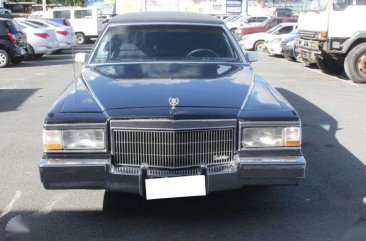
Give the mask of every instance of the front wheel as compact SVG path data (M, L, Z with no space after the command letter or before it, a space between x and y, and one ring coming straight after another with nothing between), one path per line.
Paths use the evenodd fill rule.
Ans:
M366 43L362 43L357 46L351 50L345 59L344 64L344 68L346 73L349 78L350 79L356 83L365 83L366 81Z
M6 67L9 63L10 59L8 54L7 51L6 51L2 49L0 49L0 68Z
M265 48L264 45L264 41L260 40L261 41L257 41L254 45L254 50L258 51L263 52Z
M86 38L84 34L82 33L76 33L76 36L77 44L80 45L84 44L86 42Z

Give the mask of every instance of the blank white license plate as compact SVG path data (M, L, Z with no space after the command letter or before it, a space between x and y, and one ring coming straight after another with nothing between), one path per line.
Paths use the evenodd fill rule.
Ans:
M198 175L196 176L189 176L179 177L163 178L147 179L145 180L146 194L146 200L156 199L173 198L195 196L202 196L206 195L205 175Z

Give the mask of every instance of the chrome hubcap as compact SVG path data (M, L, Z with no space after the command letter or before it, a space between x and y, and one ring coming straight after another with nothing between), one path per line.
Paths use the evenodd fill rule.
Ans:
M264 49L264 44L262 43L257 46L257 51L263 52L265 48Z
M358 69L361 74L366 75L366 54L365 54L361 56L358 61Z
M6 64L7 58L5 54L1 53L0 54L0 64L1 66Z

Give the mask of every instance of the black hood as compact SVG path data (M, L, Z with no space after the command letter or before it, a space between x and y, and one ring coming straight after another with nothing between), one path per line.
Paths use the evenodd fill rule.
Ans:
M111 110L133 108L170 107L169 98L174 97L179 99L179 103L177 107L218 108L227 108L240 109L248 93L249 87L253 79L253 73L251 69L248 65L229 64L223 64L189 63L185 64L179 63L148 63L144 64L140 64L107 65L109 66L87 67L83 69L82 76L88 88L103 110Z

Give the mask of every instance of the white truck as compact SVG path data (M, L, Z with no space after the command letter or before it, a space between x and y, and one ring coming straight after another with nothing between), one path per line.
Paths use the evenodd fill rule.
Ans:
M70 7L66 7L62 8L57 8L51 9L45 12L41 11L35 12L29 15L29 19L48 18L60 18L67 19L71 24L74 30L77 40L77 44L84 44L88 39L93 38L97 38L99 34L103 29L102 18L102 13L100 9L94 8Z
M303 8L299 16L298 25L299 23L300 37L297 46L303 60L307 64L312 64L316 63L323 72L330 73L338 73L344 70L349 78L355 82L366 82L366 0L305 0Z

